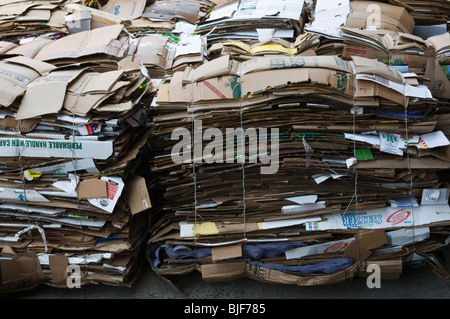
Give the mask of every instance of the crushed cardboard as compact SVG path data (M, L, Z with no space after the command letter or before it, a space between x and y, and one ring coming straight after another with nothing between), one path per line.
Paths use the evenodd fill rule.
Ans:
M414 31L427 20L447 24L447 14L432 0L425 13L420 2L348 1L231 1L110 1L101 5L83 2L44 1L34 2L11 0L0 2L0 83L0 145L2 149L0 195L2 291L32 288L42 283L65 288L68 264L84 264L81 283L131 285L145 256L155 272L181 293L165 276L200 272L204 281L221 282L246 277L265 282L309 286L339 283L357 276L365 277L369 266L376 263L382 270L382 279L397 279L412 259L427 262L443 277L449 277L434 253L445 245L449 232L448 192L446 178L450 163L448 100L448 32L425 39ZM207 153L211 128L225 132L227 128L259 129L270 147L250 155L251 138L244 143L235 135L236 157L219 159L218 153ZM189 150L187 160L175 163L172 150L177 141L170 136L177 127L207 139ZM261 174L268 167L276 168L276 174ZM30 286L20 287L21 280L30 280ZM273 160L258 163L255 158Z

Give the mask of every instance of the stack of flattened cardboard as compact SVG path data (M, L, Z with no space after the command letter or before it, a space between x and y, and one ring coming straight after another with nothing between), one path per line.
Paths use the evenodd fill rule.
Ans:
M410 10L413 17L416 25L424 26L443 25L447 25L449 21L450 11L450 5L448 1L442 0L423 1L419 0L395 0L394 3L399 4Z
M151 165L153 179L149 187L150 195L164 200L153 200L154 210L148 257L153 269L161 275L182 274L199 269L206 281L217 281L246 276L270 282L303 285L333 283L359 274L364 275L364 268L372 259L383 265L384 277L398 278L403 263L416 250L421 253L444 243L440 241L427 241L422 249L413 238L413 248L390 243L387 239L398 234L389 232L412 226L449 225L450 209L445 201L447 192L439 176L449 168L450 158L438 155L448 152L449 141L443 132L436 129L436 122L427 116L436 113L436 101L426 86L407 80L404 75L381 62L359 57L346 61L335 56L288 56L280 54L238 61L224 55L197 68L174 73L172 77L160 85L154 105L152 148L154 154ZM427 206L422 197L438 192L439 204ZM403 210L416 199L419 206L414 214ZM339 223L341 214L351 221L343 225Z
M204 61L205 41L198 35L192 35L191 32L187 31L182 34L186 36L182 38L174 37L169 37L165 35L158 34L139 37L134 56L134 60L142 62L144 66L148 69L149 75L155 78L161 79L172 74L176 71L184 70L187 67L193 67L201 65Z
M44 282L56 287L67 287L69 275L68 266L80 266L77 283L103 283L117 285L131 285L142 262L143 251L142 246L148 233L146 215L139 213L151 207L144 176L138 163L148 140L147 114L142 101L154 94L153 86L144 66L126 57L127 43L121 24L73 34L51 42L39 50L33 59L18 55L7 56L0 61L2 67L1 84L1 169L0 206L2 259L1 263L3 284L1 290L27 289L19 284L32 278L31 283ZM34 271L19 273L13 270L21 268L21 260L27 256L36 260Z
M56 287L68 287L69 266L80 266L80 284L95 283L131 285L142 262L139 257L145 249L150 266L161 276L200 271L206 281L221 281L246 276L262 281L306 286L335 283L356 276L367 276L366 268L373 264L380 266L382 278L397 279L406 263L428 261L444 277L449 277L435 253L446 244L450 226L447 183L450 158L446 65L447 35L425 41L412 34L419 13L400 1L238 1L207 0L145 1L38 1L0 0L2 20L0 74L0 122L1 174L0 197L1 291L27 289L44 282Z
M64 1L36 1L14 0L6 0L0 2L0 14L1 18L0 27L0 38L5 41L25 41L31 37L44 37L59 36L67 34L68 30L64 17L68 14L63 8Z
M243 1L230 1L223 4L217 5L205 21L198 26L197 33L207 36L209 44L223 39L248 40L264 41L272 39L278 39L293 40L302 32L305 12L304 10L305 4L303 0L277 1L262 1L247 0Z
M348 60L353 56L359 56L377 60L389 65L400 66L418 74L422 73L427 61L425 54L428 48L428 43L420 37L413 34L415 23L413 17L407 9L391 4L374 1L349 1L345 2L335 1L323 1L319 0L318 4L321 9L316 13L318 17L304 29L308 33L321 35L320 44L316 51L316 55L336 55ZM330 23L326 18L333 12L339 12L341 18Z
M130 2L124 1L111 1L106 5L98 9L102 12L113 13L116 7L120 7L115 15L130 19L131 23L126 25L126 29L134 35L133 52L133 59L142 63L148 70L151 77L160 79L177 71L182 70L188 66L198 66L204 62L204 53L206 49L206 40L195 33L197 25L203 21L214 6L214 2L185 0L186 1L154 1L143 9L139 15L128 15L120 12L121 8L129 8L127 12L133 8ZM138 1L144 5L147 1Z

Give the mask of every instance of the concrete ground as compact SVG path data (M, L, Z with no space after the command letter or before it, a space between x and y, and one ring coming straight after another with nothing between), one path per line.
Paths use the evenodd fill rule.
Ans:
M249 278L243 278L233 281L217 283L208 283L203 281L200 273L195 272L190 274L169 277L183 295L179 293L153 272L150 267L144 266L139 277L131 287L122 287L103 285L89 285L78 288L56 288L41 286L30 291L9 296L16 299L172 299L176 299L188 301L193 300L232 299L236 300L255 299L276 299L280 300L297 299L450 299L450 282L438 276L428 264L417 268L408 267L403 270L400 280L381 280L381 288L367 288L366 279L357 277L345 282L332 285L323 286L301 287L288 285L263 283ZM443 250L446 257L450 263L450 247ZM446 268L450 271L450 266L446 264Z

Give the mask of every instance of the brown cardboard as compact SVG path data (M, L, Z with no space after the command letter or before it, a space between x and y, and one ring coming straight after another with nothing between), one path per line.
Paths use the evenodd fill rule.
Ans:
M21 55L25 57L32 58L40 51L40 49L49 43L53 41L54 40L48 39L39 39L17 46L9 51L8 54L17 54Z
M190 82L196 82L214 77L226 75L238 75L238 70L239 64L235 61L231 59L229 55L225 55L225 56L214 59L192 70L188 69L184 72L190 74L184 74L182 78Z
M383 63L369 59L355 56L352 61L346 61L334 56L280 57L255 57L240 64L238 75L225 75L234 73L236 68L228 56L223 56L203 65L201 71L197 73L196 70L187 69L183 72L175 72L169 82L160 86L157 99L157 103L174 103L181 102L192 103L206 101L220 101L250 97L270 90L300 87L304 86L324 89L346 94L349 98L358 97L370 97L379 96L403 105L408 99L401 94L383 85L370 81L358 80L356 84L357 90L353 93L352 73L359 74L377 75L382 78L391 80L398 83L404 83L402 74ZM214 66L214 68L206 69L206 65ZM207 78L202 81L193 81L197 79Z
M56 287L67 287L68 269L68 258L67 256L59 255L50 255L49 258L49 267L51 271L51 278L52 284Z
M383 63L390 65L408 65L410 69L424 69L427 63L428 59L426 56L413 54L408 54L401 52L391 52L390 54L386 52L369 47L359 46L353 43L344 43L342 51L342 56L344 59L351 60L353 56L358 56L370 59L375 59Z
M47 63L34 60L26 57L16 56L17 57L8 58L0 61L0 67L3 71L0 75L0 87L4 88L0 94L0 104L7 107L11 105L17 98L25 93L27 85L42 75L47 73L55 68L53 65Z
M34 288L41 283L45 276L43 272L38 258L35 252L17 253L13 252L10 247L4 247L2 251L2 256L7 256L11 258L8 260L0 260L0 267L2 283L0 287L0 292L16 292L28 290Z
M131 20L139 18L142 14L145 8L147 0L134 0L130 1L124 0L114 0L112 1L108 1L104 6L100 6L99 9L100 10L116 16L122 17L126 19Z
M94 178L90 179L86 179L80 182L79 183L77 188L78 198L78 199L99 198L103 198L107 197L107 182L103 180L102 180Z
M246 266L245 262L231 262L227 263L221 263L205 264L201 265L200 270L201 268L202 279L207 282L220 282L229 281L244 277L246 272Z
M311 286L328 285L342 282L354 278L357 274L359 268L358 263L356 263L348 268L330 275L310 275L306 276L296 275L291 273L283 272L255 265L247 264L247 277L264 282L270 283L303 286Z
M122 86L128 85L128 83L119 81L124 72L121 70L114 70L116 71L98 72L85 72L68 85L67 92L64 102L64 109L68 110L71 113L82 116L86 115L91 109L95 109L102 102L110 96Z
M0 54L4 54L12 50L18 46L19 45L6 41L0 41Z
M371 249L379 248L388 243L388 239L384 230L359 230L355 235L355 240L350 243L344 250L344 257L349 258L360 261L365 260L372 254Z
M290 68L319 68L330 69L343 72L352 73L352 67L348 62L336 56L298 56L292 57L280 56L255 57L247 61L241 62L241 71L238 73L242 75L263 70L270 70Z
M405 105L405 98L407 103L409 98L405 97L400 93L374 82L361 80L357 80L355 88L355 97L359 98L363 97L367 97L380 96L389 100L397 103L401 105Z
M134 58L142 62L146 66L148 66L150 73L155 66L163 70L164 70L165 66L165 61L163 58L163 48L169 38L161 35L148 35L140 37L136 50L134 54Z
M346 26L357 28L364 28L372 26L376 23L372 17L374 16L374 6L378 9L379 15L379 24L378 29L384 29L408 33L412 33L415 24L413 16L403 7L392 5L391 4L373 1L351 1L350 4L351 10L347 18Z
M67 85L82 73L82 70L69 70L65 71L55 71L45 76L39 78L28 86L19 108L16 118L19 119L26 119L48 114L58 113L63 106L66 93ZM40 104L36 104L36 101L40 101Z
M125 193L125 197L127 202L130 207L131 212L133 215L144 211L151 208L152 206L149 194L148 193L146 182L144 178L139 176L134 176L128 180L126 184Z
M424 82L432 93L435 98L450 99L450 82L446 75L442 69L440 64L438 58L430 57L428 60L424 76L430 80Z
M401 73L388 66L387 64L370 59L365 58L357 56L353 56L353 60L355 67L355 74L367 74L371 75L376 74L382 77L393 81L399 83L403 83L403 77Z
M213 247L212 250L212 258L213 262L224 260L232 258L237 258L242 257L242 246L238 244L239 245L232 245Z
M359 161L356 165L357 168L365 169L370 168L386 168L386 167L398 169L405 169L409 167L413 169L429 169L430 167L434 169L450 169L450 163L439 159L431 158L410 158L409 163L407 159L399 158L401 159L379 159L368 161Z
M105 54L118 57L122 57L127 46L124 42L120 41L119 36L123 31L123 25L115 24L116 25L107 26L103 28L99 28L88 31L80 32L63 37L44 46L34 58L41 61L47 61L59 59L71 59L99 54Z

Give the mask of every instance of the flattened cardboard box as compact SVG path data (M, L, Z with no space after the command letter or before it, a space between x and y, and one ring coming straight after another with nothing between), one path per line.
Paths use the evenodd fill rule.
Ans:
M427 63L424 76L430 80L424 82L430 90L434 97L438 98L446 99L450 99L450 81L446 74L445 74L437 57L429 57Z
M103 180L95 179L97 178L93 178L91 179L87 179L80 182L77 187L78 199L99 198L107 197L107 182Z
M119 37L124 30L123 25L118 24L114 25L95 29L89 31L85 31L73 34L67 36L56 40L46 45L36 54L35 59L43 61L48 61L53 60L85 57L87 56L99 54L106 54L122 58L127 47L127 43L120 39Z
M291 273L270 269L256 265L247 264L246 273L249 278L269 283L286 284L301 286L313 286L335 284L356 277L359 267L357 262L348 268L329 275L296 275Z
M134 176L127 180L124 191L126 200L128 204L133 215L144 211L152 207L150 198L148 192L146 182L144 178L139 176Z
M43 280L46 277L41 268L36 253L32 252L17 254L12 251L9 247L4 247L2 251L3 255L7 254L10 256L10 260L0 260L0 267L2 283L0 286L0 291L8 292L29 290L40 284ZM36 265L39 265L37 268Z
M41 76L56 68L52 65L44 62L36 61L32 59L24 57L17 56L12 58L8 58L0 61L0 85L2 88L0 95L0 104L4 106L10 106L16 99L24 94L28 84Z
M376 59L380 62L391 65L407 65L411 69L423 69L426 65L428 61L428 58L422 55L410 54L399 52L394 52L389 55L388 53L368 47L353 45L355 44L344 44L342 54L343 59L351 60L353 56L358 56L370 59Z
M22 100L18 111L16 117L17 120L32 118L47 114L55 114L59 112L63 106L64 101L68 84L79 76L82 72L82 70L68 70L66 71L55 71L45 76L40 77L31 83L27 85L27 89ZM39 100L39 104L35 102Z
M96 141L82 140L78 141L66 140L29 139L23 138L0 138L0 147L2 156L9 157L16 157L20 155L23 157L42 158L58 157L63 158L73 158L75 157L79 159L83 158L106 159L113 153L113 143L110 141Z
M450 208L448 204L441 205L421 205L417 207L407 208L386 207L377 209L370 209L353 212L342 213L323 216L324 221L306 223L306 229L310 231L338 229L353 229L357 228L366 229L385 229L426 225L430 225L444 221L450 221Z

